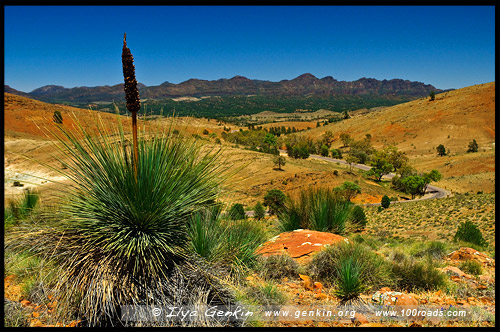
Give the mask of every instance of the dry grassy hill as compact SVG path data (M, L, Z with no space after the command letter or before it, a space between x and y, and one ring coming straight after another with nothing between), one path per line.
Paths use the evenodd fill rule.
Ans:
M439 94L434 101L425 98L355 116L347 120L314 129L302 134L317 140L327 130L333 131L337 138L343 132L349 133L354 139L362 139L367 134L371 134L374 147L378 149L388 145L395 145L401 150L406 152L410 158L412 165L422 172L435 168L444 174L444 178L438 185L459 192L494 192L495 162L495 83L491 82ZM450 156L437 157L436 148L440 143L450 150ZM468 145L474 138L479 143L479 153L467 153ZM342 144L338 138L334 143L335 148Z
M61 167L60 161L51 155L54 151L53 145L38 127L51 126L54 110L60 110L63 116L63 122L66 127L74 124L69 114L73 113L86 128L95 127L95 115L100 114L105 123L117 122L116 114L104 113L45 103L5 93L5 152L4 156L5 176L4 191L7 198L22 192L23 187L12 187L12 181L17 180L28 186L37 186L43 191L50 191L52 186L58 186L44 180L64 181L60 174L22 156L24 154L57 168ZM237 202L252 206L263 197L268 190L275 188L283 190L286 194L292 194L299 189L314 185L319 185L331 187L340 185L345 181L358 181L363 194L356 198L358 202L370 202L374 199L379 202L384 193L394 198L399 193L368 180L357 174L347 174L347 167L317 160L293 160L288 158L283 171L274 170L273 156L239 148L234 148L232 144L223 141L224 150L223 157L227 166L236 169L244 168L227 182L223 192L226 202ZM207 144L207 147L214 146L215 139L203 134L204 128L220 137L225 125L233 130L240 130L237 126L221 123L215 120L182 117L175 119L174 127L183 135L199 134ZM171 126L172 118L158 118L140 122L158 128ZM129 120L123 117L125 129L129 130ZM34 178L24 174L34 175L44 179ZM338 175L332 173L337 169Z

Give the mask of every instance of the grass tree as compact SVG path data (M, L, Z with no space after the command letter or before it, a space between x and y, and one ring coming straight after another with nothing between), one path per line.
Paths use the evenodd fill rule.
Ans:
M160 129L146 126L137 135L137 122L133 119L134 137L134 148L127 145L121 117L117 115L117 125L105 123L96 115L95 130L86 129L75 117L73 127L58 125L47 134L54 139L55 155L65 166L64 170L44 164L70 181L68 185L60 184L61 205L56 216L47 215L44 223L38 223L17 232L11 232L5 243L11 248L27 249L53 261L60 269L58 282L54 289L61 303L77 300L78 313L90 325L102 325L109 321L116 322L119 305L152 304L168 305L172 295L168 289L170 274L178 263L189 263L188 224L192 214L214 203L218 195L218 189L223 179L223 163L218 162L221 150L205 150L199 141L172 134L172 127ZM127 100L127 106L135 119L139 103L134 88L126 84L126 91L132 91ZM127 55L126 45L124 40L125 63L129 66L124 72L126 82L131 80L131 55Z

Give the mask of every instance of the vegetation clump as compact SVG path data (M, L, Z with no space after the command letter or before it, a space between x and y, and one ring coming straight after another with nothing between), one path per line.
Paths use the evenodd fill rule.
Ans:
M277 189L272 189L268 191L264 197L264 206L270 207L269 208L269 215L274 215L279 213L283 210L285 206L286 196L281 190Z
M346 224L350 220L352 207L352 203L346 200L336 191L330 189L318 188L311 188L306 190L302 190L297 199L289 198L284 210L280 215L280 224L279 226L282 231L289 231L300 228L305 229L310 229L318 231L329 231L340 234L344 233Z
M389 208L391 202L390 198L386 195L385 194L382 198L381 202L381 206L385 209Z
M265 209L261 202L259 202L255 205L254 210L254 218L258 220L260 220L264 218L266 213Z
M389 274L390 266L384 259L373 252L369 247L362 243L347 243L343 241L340 243L330 246L314 255L307 268L313 277L318 279L328 285L333 285L336 289L336 295L340 297L343 302L357 297L363 292L375 288L391 285L391 280Z
M465 221L460 224L454 237L454 240L469 242L484 247L488 246L488 243L484 239L482 234L478 227L473 222L469 221Z
M436 269L436 265L430 260L421 261L410 257L405 257L403 260L393 263L391 272L393 277L396 281L397 287L403 290L409 291L422 290L424 291L435 290L445 286L447 280L446 275Z
M262 257L259 259L258 266L259 273L262 278L266 278L278 281L281 281L284 277L291 278L296 278L299 273L299 268L298 263L289 256L285 254L281 255L271 255L267 257Z
M483 274L483 269L482 264L475 260L466 260L459 265L459 269L466 273L471 274L477 276Z
M230 219L233 220L239 220L244 219L247 217L246 216L243 205L239 203L236 203L232 205L228 213Z

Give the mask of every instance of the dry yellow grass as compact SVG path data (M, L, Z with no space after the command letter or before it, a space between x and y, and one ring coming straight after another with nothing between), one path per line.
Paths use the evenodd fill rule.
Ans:
M430 101L428 97L359 115L354 114L350 119L320 127L301 134L314 139L320 138L326 130L330 130L336 135L337 139L333 146L338 147L342 145L338 137L343 132L349 133L354 139L362 139L367 134L371 134L374 147L378 149L388 145L395 145L409 155L411 164L421 172L436 168L444 175L444 179L436 184L458 192L477 191L494 192L495 167L494 163L495 153L495 83L491 82L444 93L438 94L435 101ZM437 157L436 148L440 143L450 150L450 155L445 157ZM467 153L468 145L475 138L479 146L479 153Z

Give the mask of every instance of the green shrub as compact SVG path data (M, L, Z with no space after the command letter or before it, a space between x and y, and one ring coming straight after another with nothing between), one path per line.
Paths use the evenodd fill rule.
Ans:
M363 267L360 262L352 257L348 257L340 262L340 265L336 267L336 272L337 278L335 282L335 295L340 298L341 302L345 302L353 299L358 298L361 293L368 289L361 274Z
M341 234L345 231L346 222L350 219L352 204L344 199L337 191L321 188L309 188L300 192L298 199L288 198L284 211L280 215L280 222L279 226L281 231L289 231L300 228L305 229L310 229L318 231L330 231Z
M280 190L276 189L272 189L268 191L264 197L264 206L268 206L269 208L269 214L271 215L280 213L284 208L285 206L286 197L284 193Z
M255 264L257 257L254 253L258 246L265 241L266 236L262 226L247 220L241 220L231 221L223 219L220 214L221 208L220 204L215 206L204 211L194 213L190 219L188 228L191 250L208 261L220 263L224 266L237 269L243 267L249 267Z
M58 124L62 124L63 122L63 118L61 112L59 110L55 110L57 111L54 111L53 116L53 121Z
M37 206L38 205L40 196L38 192L27 188L23 193L21 197L17 199L11 199L7 202L7 206L4 209L4 226L8 227L8 226L16 224L20 220L26 218L33 213Z
M262 278L271 279L279 281L285 277L292 278L296 278L299 273L299 267L297 263L289 256L285 254L281 255L273 255L266 257L260 257L258 267L259 274Z
M362 243L347 243L344 241L330 246L313 256L311 262L307 265L307 269L313 278L316 278L328 285L338 285L345 283L346 297L349 289L365 289L367 290L384 286L391 286L392 281L389 276L390 265L383 258L376 254L366 245Z
M260 220L264 218L266 213L265 209L261 203L259 202L255 205L254 210L254 215L255 219Z
M255 284L248 288L247 292L247 296L248 296L261 305L266 306L283 305L287 302L287 298L285 294L281 292L279 288L275 284L271 283L266 283L262 284Z
M232 205L229 211L228 215L231 220L237 220L244 219L247 217L246 216L243 205L239 203L236 203Z
M266 240L266 234L263 226L247 219L232 221L227 221L227 230L226 237L219 240L227 242L225 248L228 258L227 260L232 263L234 267L253 267L256 262L257 256L254 251Z
M385 195L382 197L381 206L386 209L389 208L391 202L389 197L386 195Z
M188 227L188 233L191 248L195 253L209 261L218 261L224 259L224 244L221 239L225 238L227 231L221 221L220 215L221 205L217 205L212 208L204 211L199 211L194 213L189 220Z
M472 243L477 245L486 247L488 244L484 239L481 232L477 226L473 222L467 221L460 224L454 237L454 241L463 241Z
M364 229L367 223L367 219L364 210L361 206L354 206L352 210L352 212L351 221L357 230Z
M446 244L442 242L438 241L433 241L426 243L425 249L421 250L419 250L413 254L416 257L422 257L426 255L427 255L432 258L437 260L442 259L445 255L447 251Z
M424 290L423 291L435 290L445 286L447 278L446 275L437 270L433 262L429 260L419 261L410 257L408 257L400 261L393 263L391 272L397 284L397 287L406 291Z
M483 269L482 264L475 260L469 260L462 262L459 266L460 270L464 271L466 273L471 274L477 276L483 274Z

